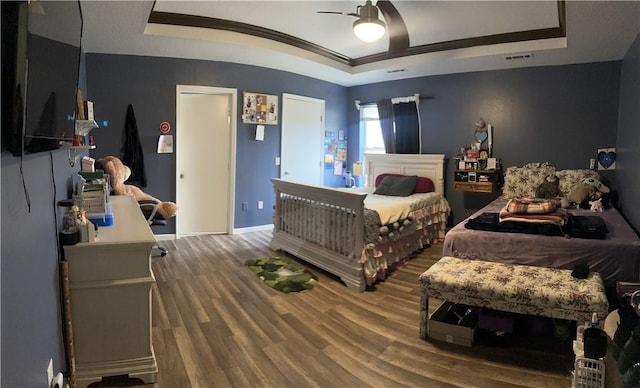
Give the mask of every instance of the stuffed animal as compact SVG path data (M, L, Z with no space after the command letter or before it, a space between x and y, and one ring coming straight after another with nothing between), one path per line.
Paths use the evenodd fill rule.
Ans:
M603 211L602 198L600 198L598 199L593 201L589 201L590 209L591 211L596 212L596 211L601 212Z
M158 202L157 213L166 218L172 217L176 214L178 207L174 202L163 202L146 193L136 186L130 185L124 183L130 174L129 168L122 163L120 159L114 156L108 156L97 161L102 165L104 172L109 175L111 187L115 195L128 195L133 196L137 201L148 200Z
M599 180L596 178L590 177L584 179L573 187L570 193L568 194L567 199L570 203L574 203L579 206L590 200L596 200L601 198L603 193L609 193L610 189Z
M559 194L560 190L559 189L559 181L558 177L554 174L547 176L543 182L537 187L535 194L536 198L544 198L549 199L556 198Z
M610 191L611 190L598 179L596 178L590 177L588 178L583 179L581 183L585 184L590 185L596 188L596 190L600 192L601 193L609 193Z
M571 203L580 204L584 201L590 198L596 192L596 188L594 186L582 183L577 183L572 189L568 196L567 195L567 200Z

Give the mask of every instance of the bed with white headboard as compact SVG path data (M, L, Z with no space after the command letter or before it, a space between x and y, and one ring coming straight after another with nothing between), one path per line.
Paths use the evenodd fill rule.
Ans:
M297 183L274 178L275 203L273 236L270 245L271 249L284 251L338 276L351 290L364 291L366 286L384 278L388 270L405 261L417 251L433 242L443 240L450 207L444 196L444 154L401 155L397 154L366 154L364 164L367 180L366 187L353 189L316 186ZM396 181L405 191L407 182L415 182L411 194L376 195L376 178L379 184L378 191L384 193L383 187L394 191Z

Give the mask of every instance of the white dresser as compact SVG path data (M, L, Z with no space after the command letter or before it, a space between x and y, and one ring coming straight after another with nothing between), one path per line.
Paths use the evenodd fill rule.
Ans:
M134 198L129 196L110 196L113 209L113 225L99 228L98 234L94 242L80 243L64 247L65 259L68 263L71 312L76 371L76 386L82 388L107 376L124 375L140 378L146 383L156 382L158 371L151 338L151 289L155 280L150 264L150 255L155 239Z

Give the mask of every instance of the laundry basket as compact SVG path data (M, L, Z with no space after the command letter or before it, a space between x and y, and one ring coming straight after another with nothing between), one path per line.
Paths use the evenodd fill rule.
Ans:
M575 361L575 365L572 388L605 388L605 368L604 361L581 357L577 357Z

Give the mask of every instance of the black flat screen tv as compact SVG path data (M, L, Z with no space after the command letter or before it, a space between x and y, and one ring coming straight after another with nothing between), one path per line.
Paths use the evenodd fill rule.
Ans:
M2 141L2 149L10 152L16 156L53 150L60 147L60 140L65 137L70 138L74 135L77 106L76 98L81 52L82 24L82 15L79 1L43 1L33 0L29 2L23 1L2 1Z

